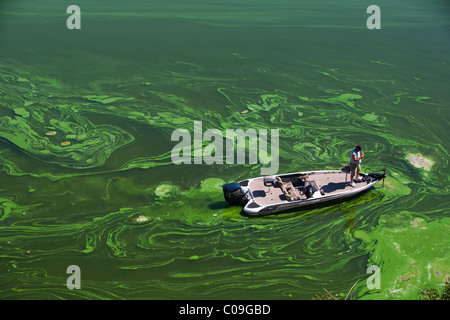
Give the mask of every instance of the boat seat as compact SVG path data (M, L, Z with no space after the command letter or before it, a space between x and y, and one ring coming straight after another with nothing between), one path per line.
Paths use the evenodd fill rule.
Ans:
M263 182L264 180L264 185L270 187L270 186L274 186L276 181L274 176L265 176Z
M280 186L288 201L291 201L300 200L300 192L293 186L292 182L288 182L286 183L282 183Z
M341 172L342 172L346 174L345 182L347 182L347 176L351 171L350 166L345 166L341 168Z
M345 166L341 168L341 172L349 174L347 173L350 173L351 169L350 171L350 166Z

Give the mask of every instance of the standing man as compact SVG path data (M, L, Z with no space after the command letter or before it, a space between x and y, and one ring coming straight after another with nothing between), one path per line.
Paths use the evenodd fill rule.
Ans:
M361 179L359 175L361 168L360 163L361 165L361 160L364 156L364 153L361 153L362 149L361 145L357 145L353 150L351 154L350 161L351 177L350 182L350 186L355 187L354 181L353 180L355 176L356 176L355 182L356 181L361 181Z

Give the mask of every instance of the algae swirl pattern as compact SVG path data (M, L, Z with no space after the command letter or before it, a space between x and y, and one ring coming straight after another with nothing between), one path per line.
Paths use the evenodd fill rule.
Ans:
M37 37L44 45L30 46L29 53L9 37L0 56L0 299L309 299L324 289L345 294L355 283L355 299L415 299L419 290L428 285L439 287L450 275L448 202L449 98L447 86L450 46L441 42L449 27L427 11L418 16L419 2L400 14L397 22L387 16L385 38L363 34L354 17L344 22L322 10L320 23L306 16L324 7L308 3L303 7L285 0L278 16L267 14L268 2L259 7L252 0L242 7L241 15L230 9L219 14L224 4L207 5L200 0L197 8L181 4L176 11L158 2L160 11L123 13L115 6L105 13L93 5L85 20L86 38L54 32L54 41ZM174 165L171 160L171 133L176 129L193 130L193 121L202 121L203 129L280 129L280 173L301 170L336 169L347 163L352 147L361 142L366 153L362 170L388 168L386 183L352 200L330 206L253 219L224 202L221 187L225 183L259 175L261 164L223 165ZM28 11L30 34L16 33L20 40L32 44L45 24L51 31L59 21L55 12L44 6L42 16ZM82 269L82 290L68 290L66 267L75 264ZM381 290L369 290L366 284L367 266L381 267ZM3 13L7 30L13 30L22 14L12 9ZM410 17L423 22L413 36L407 32ZM410 52L420 38L427 43L426 49ZM157 28L160 32L135 33L138 28ZM349 17L353 15L358 4L351 0ZM232 9L241 5L231 0ZM301 11L305 20L296 20ZM110 28L117 22L122 28Z

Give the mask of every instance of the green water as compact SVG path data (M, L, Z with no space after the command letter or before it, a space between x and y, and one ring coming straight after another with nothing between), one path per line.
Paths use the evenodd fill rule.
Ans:
M352 299L417 299L421 289L432 287L440 290L450 273L449 235L449 147L450 5L444 1L319 1L256 1L252 0L144 1L15 1L2 1L0 13L0 299L310 299L326 290L344 296L357 281ZM386 183L356 198L326 207L252 219L224 203L221 184L260 175L261 164L209 165L173 165L171 133L176 129L193 130L194 121L202 121L203 129L278 129L280 133L280 173L307 170L339 168L347 162L352 148L360 142L364 148L363 170L389 168ZM373 3L381 7L381 30L366 29L366 8ZM66 29L66 7L76 3L81 9L81 30ZM77 264L81 270L81 290L68 290L66 268ZM370 289L366 284L368 266L380 266L380 289ZM417 154L431 161L431 167L421 167L407 158Z

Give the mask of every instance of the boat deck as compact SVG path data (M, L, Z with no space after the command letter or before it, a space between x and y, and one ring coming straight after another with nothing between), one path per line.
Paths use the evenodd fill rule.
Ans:
M301 191L302 187L293 187L292 183L287 182L277 183L272 186L266 186L264 183L264 178L258 178L250 181L248 186L252 193L255 202L262 206L280 203L288 203L292 201L292 200L307 199L306 195ZM325 195L328 195L352 190L353 191L366 186L366 182L360 183L355 183L355 187L349 186L350 174L334 171L336 172L316 172L309 174L308 182L315 182L318 189L322 189ZM292 190L293 188L297 190ZM291 201L289 199L291 196Z

